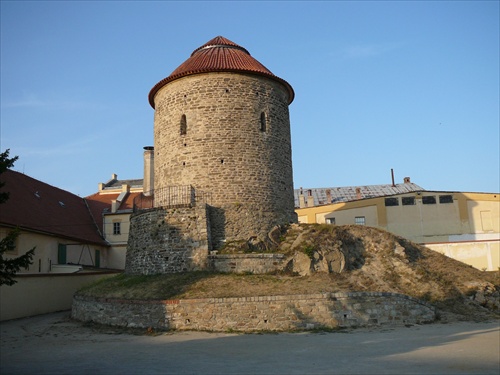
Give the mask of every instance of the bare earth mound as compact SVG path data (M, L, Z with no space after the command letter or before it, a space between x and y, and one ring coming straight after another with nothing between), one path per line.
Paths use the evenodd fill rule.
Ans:
M145 276L121 275L104 280L81 290L79 294L99 297L137 299L175 299L287 295L326 292L372 291L401 293L429 302L437 308L437 317L444 322L461 320L482 321L500 318L500 271L484 272L382 230L363 226L302 225L293 225L280 235L278 248L271 251L285 254L290 258L286 269L273 275L257 275L217 274L209 272L195 272L180 274ZM247 245L238 249L232 248L225 251L251 251Z

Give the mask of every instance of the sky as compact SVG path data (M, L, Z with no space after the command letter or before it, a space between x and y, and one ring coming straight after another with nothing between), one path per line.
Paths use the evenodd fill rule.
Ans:
M285 79L294 88L295 98L290 107L294 187L313 188L391 184L391 168L398 184L406 177L426 190L500 193L500 124L499 1L122 1L1 1L0 64L0 152L10 148L10 156L20 156L13 169L49 184L82 196L97 193L98 183L108 181L115 172L119 179L143 178L143 147L153 145L153 110L148 102L149 90L188 58L195 49L220 35L240 45L278 77Z

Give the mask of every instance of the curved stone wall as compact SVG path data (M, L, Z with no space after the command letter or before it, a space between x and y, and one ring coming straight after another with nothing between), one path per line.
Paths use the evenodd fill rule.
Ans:
M284 86L273 80L262 76L225 72L192 75L170 82L157 92L155 98L155 124L154 128L155 150L154 183L156 191L169 186L191 185L195 188L211 194L213 210L211 214L213 246L218 249L225 241L245 239L255 236L264 238L274 225L296 222L294 207L290 128L288 105L288 92ZM239 225L231 225L237 220ZM239 224L243 219L245 226Z
M127 249L125 272L129 274L141 274L145 275L171 273L207 269L207 258L210 247L210 227L207 212L207 206L204 204L193 207L185 207L165 209L159 208L149 210L131 215L130 220L130 230Z
M413 324L429 323L435 320L435 310L431 305L413 298L400 294L376 292L356 292L352 293L329 293L305 295L271 296L152 301L123 300L75 296L73 302L72 317L77 320L124 327L135 327L165 330L173 329L177 330L234 331L248 332L257 331L288 331L313 329Z

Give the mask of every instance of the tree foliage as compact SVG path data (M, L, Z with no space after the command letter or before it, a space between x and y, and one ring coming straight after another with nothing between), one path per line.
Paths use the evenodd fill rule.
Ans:
M21 270L21 268L27 269L32 262L32 259L34 255L35 247L34 247L23 255L12 259L4 259L4 252L13 251L16 247L15 243L20 233L20 229L14 229L8 233L6 237L0 240L0 285L8 285L10 286L18 282L13 278L15 274Z
M0 154L0 175L6 171L7 169L12 168L15 162L18 158L17 156L13 158L9 158L9 149L6 150L6 151ZM8 200L9 196L9 192L0 192L0 204L4 203ZM0 181L0 190L6 184Z
M20 229L14 229L8 233L6 237L0 240L0 285L7 285L11 286L17 282L14 278L15 274L20 271L21 268L27 269L32 262L32 259L34 255L35 247L34 247L23 255L15 258L4 259L4 253L15 250L16 246L16 241L20 233ZM0 154L0 175L13 166L18 157L9 158L9 148L6 151ZM0 194L0 204L6 202L9 197L9 192L2 191ZM0 181L0 188L4 187L6 184Z

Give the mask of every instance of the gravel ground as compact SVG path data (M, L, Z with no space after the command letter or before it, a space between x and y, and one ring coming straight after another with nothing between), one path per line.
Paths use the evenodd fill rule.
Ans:
M71 320L67 311L0 323L1 342L0 374L220 374L496 374L500 374L500 321L440 323L393 328L358 329L335 332L314 332L267 334L241 334L194 332L159 333L82 324Z

